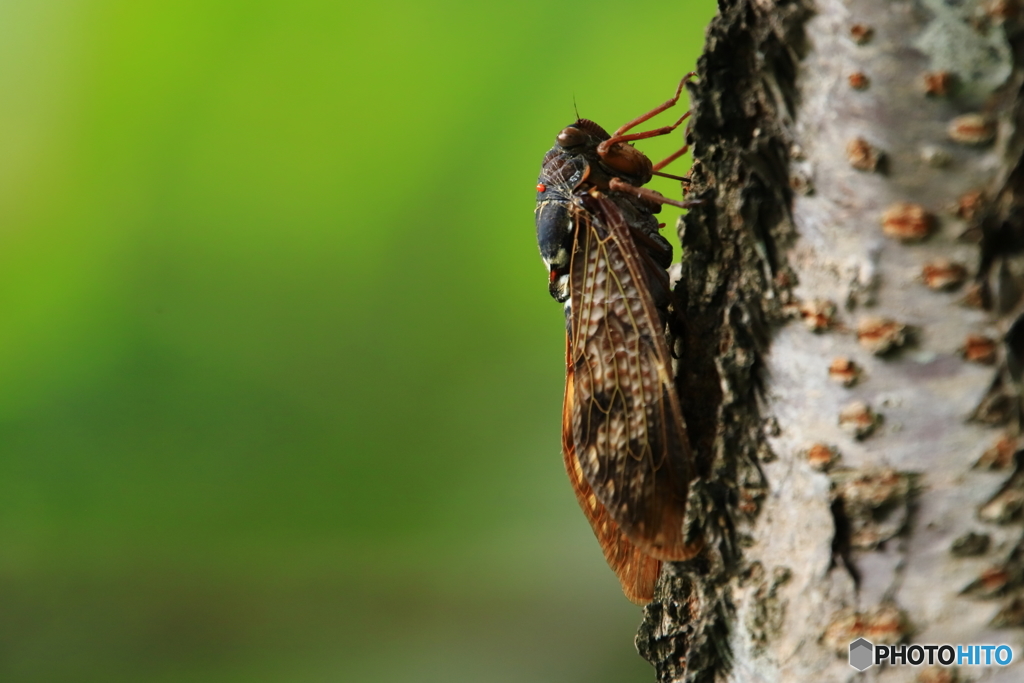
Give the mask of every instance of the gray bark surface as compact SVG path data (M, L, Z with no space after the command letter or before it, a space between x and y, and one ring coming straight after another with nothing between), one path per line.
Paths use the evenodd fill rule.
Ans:
M685 251L677 293L687 320L677 381L701 473L692 495L691 522L702 526L710 547L704 557L667 567L636 639L661 681L827 681L1024 680L1024 564L1020 381L1024 323L1013 327L1024 306L1024 220L1022 175L1024 51L1018 6L1006 0L976 2L849 0L734 0L721 2L692 91L694 159L690 197L706 200L679 223ZM1015 649L1015 664L1007 668L874 667L861 675L847 664L847 646L859 636L876 643L1007 643Z

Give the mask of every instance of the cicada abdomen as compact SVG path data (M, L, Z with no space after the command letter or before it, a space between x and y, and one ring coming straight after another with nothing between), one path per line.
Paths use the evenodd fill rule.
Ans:
M642 186L663 164L655 165L626 141L665 133L682 123L647 133L624 135L625 131L673 104L676 98L621 128L611 137L594 122L582 118L563 130L544 160L539 181L536 217L539 248L548 268L550 294L566 306L567 343L566 386L563 410L563 456L576 496L628 598L641 604L650 601L661 562L691 559L701 549L701 541L688 542L684 530L688 488L693 475L693 458L673 377L669 317L671 313L667 268L671 262L671 247L658 232L657 214L662 203L693 205L670 200Z

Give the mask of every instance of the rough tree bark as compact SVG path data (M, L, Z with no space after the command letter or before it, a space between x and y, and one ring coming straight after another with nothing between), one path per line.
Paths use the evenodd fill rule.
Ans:
M1024 43L1016 0L721 0L692 89L694 162L690 196L707 200L679 223L685 251L678 291L687 319L677 383L700 462L690 515L711 541L703 557L667 567L636 639L662 681L954 680L1024 680L1024 606L1024 453L1021 448L1020 372L1024 349L1024 254L1024 105ZM876 643L1007 643L1014 647L1016 663L1005 669L936 670L925 667L873 668L861 675L847 664L848 644L861 635Z

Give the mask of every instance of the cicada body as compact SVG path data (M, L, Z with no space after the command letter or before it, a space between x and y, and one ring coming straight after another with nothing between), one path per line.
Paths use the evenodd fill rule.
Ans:
M565 305L567 333L566 382L563 410L563 457L578 500L626 594L633 602L649 603L663 561L687 560L699 552L702 541L688 542L684 532L688 487L693 477L693 457L674 381L670 316L674 315L667 271L673 253L670 244L659 234L656 216L661 203L688 204L669 200L640 186L649 180L655 166L638 150L608 134L596 124L583 118L563 130L543 161L538 187L536 218L539 248L549 271L549 292Z

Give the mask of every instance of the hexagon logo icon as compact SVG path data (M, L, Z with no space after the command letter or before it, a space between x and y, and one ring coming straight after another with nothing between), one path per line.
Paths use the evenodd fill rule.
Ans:
M862 637L852 642L849 647L849 664L858 670L863 671L872 666L873 652L873 644Z

